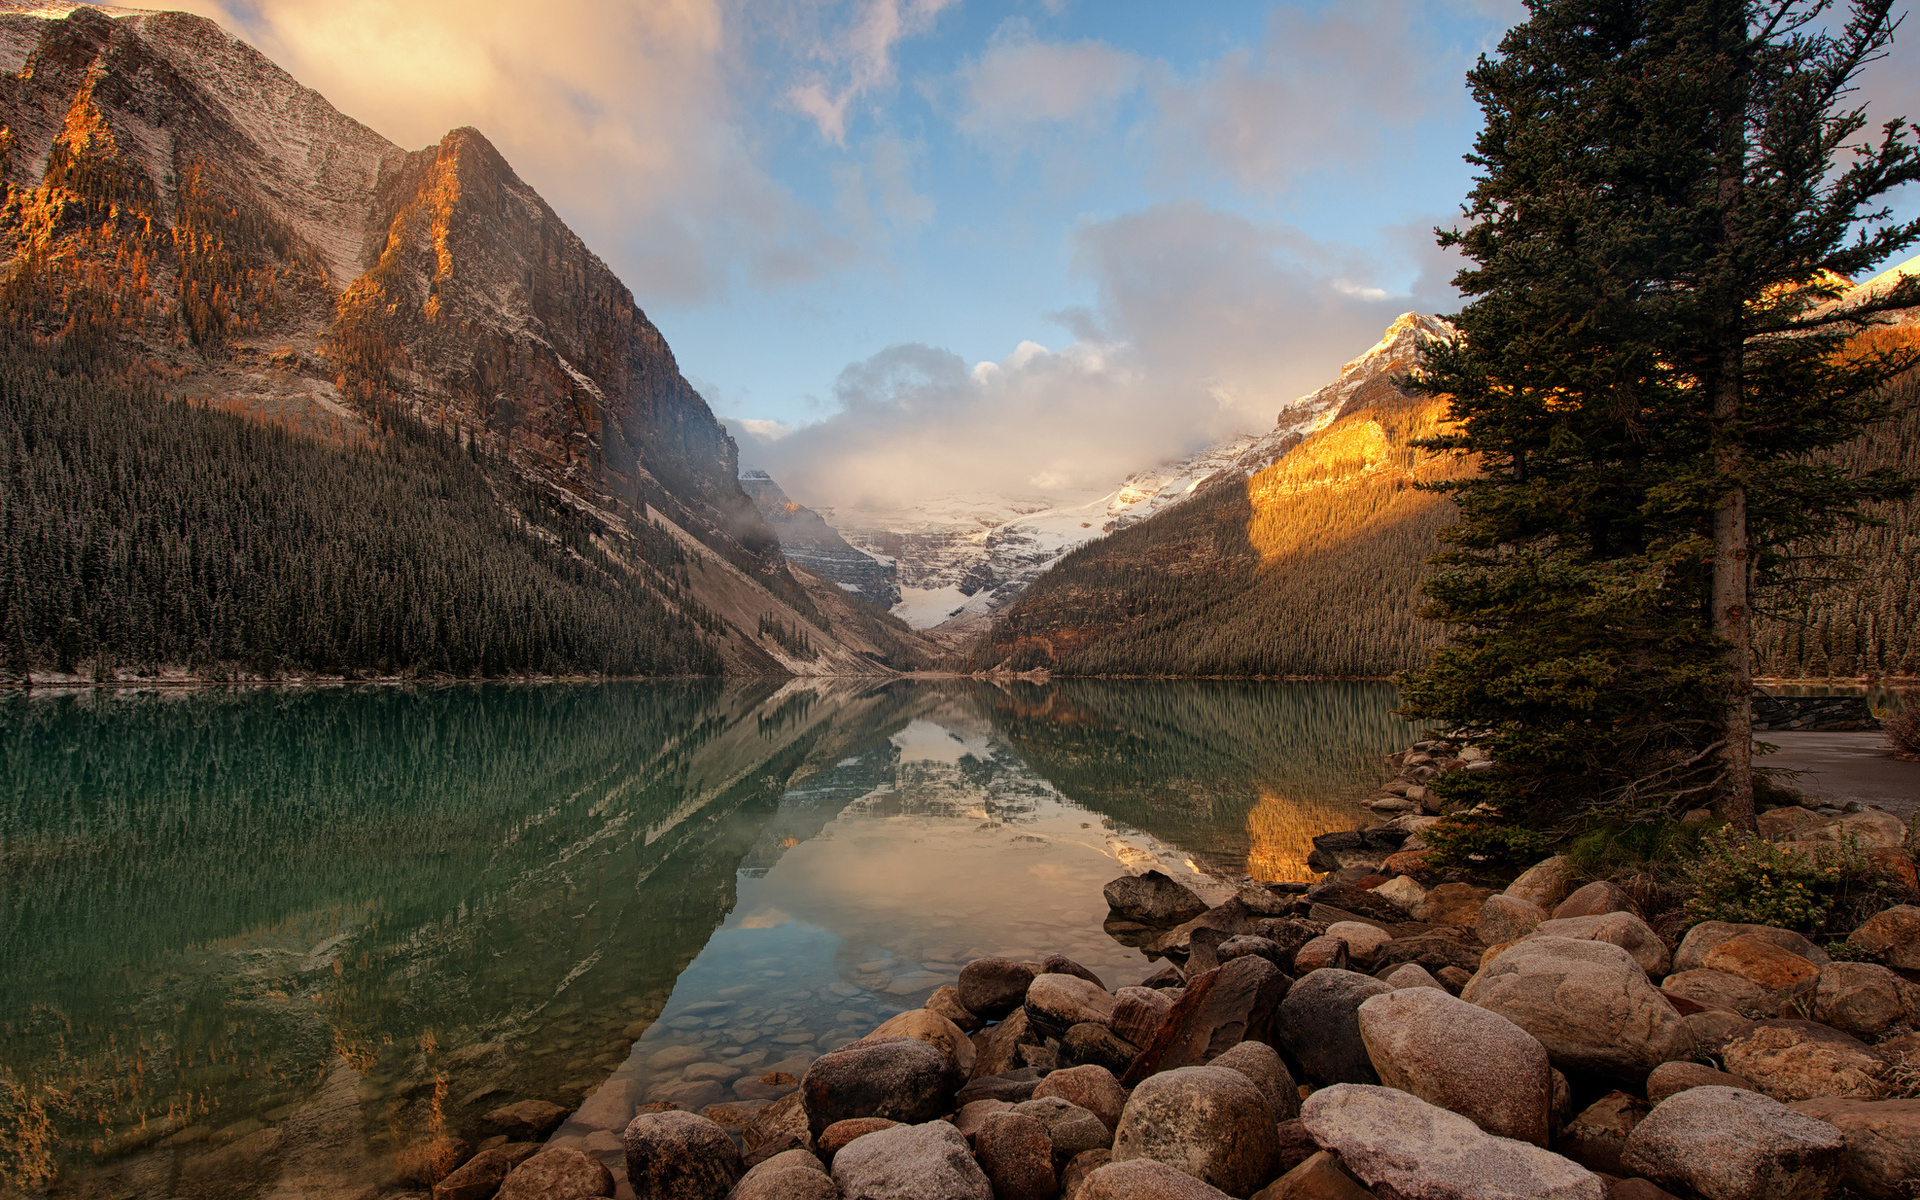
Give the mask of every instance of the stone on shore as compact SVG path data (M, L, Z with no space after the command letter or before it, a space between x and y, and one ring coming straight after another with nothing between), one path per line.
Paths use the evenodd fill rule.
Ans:
M1620 1091L1613 1091L1602 1097L1566 1123L1552 1146L1555 1151L1597 1172L1613 1175L1625 1173L1622 1164L1628 1137L1648 1111L1648 1105Z
M862 1117L842 1120L828 1126L816 1139L816 1150L830 1162L839 1151L859 1138L898 1126L900 1122L878 1117Z
M1021 1006L1027 991L1040 969L1040 964L1001 956L991 956L965 964L960 973L956 993L961 1006L985 1020L1001 1020Z
M1275 1117L1264 1094L1247 1076L1236 1070L1206 1066L1179 1068L1154 1075L1137 1085L1125 1107L1111 1145L1114 1164L1144 1157L1168 1164L1232 1196L1246 1198L1273 1177L1278 1145Z
M1719 944L1704 956L1702 967L1741 976L1769 991L1798 994L1811 991L1819 977L1820 967L1808 959L1781 948L1771 941L1749 934L1742 934Z
M955 1071L964 1079L970 1076L976 1061L976 1050L965 1031L949 1019L928 1009L923 1008L904 1011L890 1018L872 1031L865 1040L893 1037L908 1037L931 1044L946 1054Z
M1325 1151L1318 1151L1254 1195L1253 1200L1371 1200L1375 1194L1360 1186L1344 1169L1336 1156Z
M1058 1037L1075 1025L1088 1022L1107 1027L1112 1018L1116 998L1097 984L1071 974L1041 974L1034 979L1025 994L1024 1007L1029 1024L1043 1035Z
M945 1120L921 1124L900 1125L861 1137L845 1146L834 1158L831 1177L839 1185L843 1200L994 1200L992 1189L963 1136Z
M1537 864L1523 873L1508 886L1503 895L1530 904L1548 913L1569 895L1573 886L1573 869L1571 861L1566 856L1556 855Z
M982 1028L985 1022L980 1016L967 1009L961 1001L957 985L947 984L935 989L924 1006L929 1011L946 1018L963 1031L970 1034Z
M1300 1100L1297 1086L1283 1061L1272 1047L1260 1042L1243 1042L1210 1061L1208 1066L1239 1071L1250 1079L1266 1097L1277 1122L1291 1121L1298 1116Z
M1631 912L1616 911L1590 916L1552 919L1542 922L1531 935L1539 937L1562 937L1608 943L1625 949L1648 976L1660 976L1667 972L1671 960L1665 942L1639 917Z
M1098 974L1067 956L1056 953L1047 956L1041 963L1041 974L1059 974L1073 976L1087 981L1106 991L1108 987Z
M1254 915L1236 899L1229 900L1177 926L1153 941L1146 948L1150 953L1171 956L1177 961L1184 961L1192 947L1195 933L1202 930L1214 931L1221 935L1217 941L1254 932Z
M1749 1018L1776 1015L1781 1007L1774 993L1743 977L1706 967L1669 974L1659 985L1664 994L1704 1006L1725 1009Z
M1290 979L1260 957L1246 956L1194 977L1168 1012L1152 1042L1145 1047L1122 1076L1121 1082L1128 1087L1158 1071L1203 1063L1244 1040L1268 1040L1276 1006L1288 991Z
M1915 1184L1920 1181L1920 1099L1870 1100L1827 1098L1795 1102L1789 1108L1837 1127L1843 1135L1842 1182L1853 1191L1876 1200L1907 1200L1915 1194Z
M1360 1033L1358 1010L1367 999L1395 990L1379 979L1345 970L1326 969L1301 977L1281 1002L1278 1020L1281 1044L1315 1084L1350 1083L1375 1083L1378 1078Z
M1489 946L1518 940L1530 934L1547 919L1547 914L1541 906L1509 894L1488 897L1481 909L1475 932L1480 941Z
M481 1120L488 1127L517 1141L540 1141L546 1138L566 1120L570 1110L543 1100L525 1100L490 1110ZM688 1061L698 1061L698 1051L695 1057Z
M1920 987L1906 981L1884 966L1861 962L1832 962L1819 969L1814 998L1814 1019L1860 1038L1881 1034L1896 1025L1920 1020Z
M1430 988L1408 988L1370 997L1357 1010L1359 1032L1381 1082L1472 1120L1489 1133L1545 1146L1554 1083L1546 1049L1531 1034L1501 1015Z
M1104 896L1111 910L1123 918L1156 927L1174 927L1207 912L1208 906L1196 893L1159 871L1153 870L1138 876L1124 876L1105 884Z
M1397 938L1381 948L1376 963L1376 969L1409 962L1423 966L1444 984L1448 982L1447 971L1452 970L1462 972L1461 979L1471 976L1481 965L1482 951L1478 945L1438 931L1414 936Z
M670 1111L639 1114L627 1125L622 1137L628 1180L637 1200L723 1200L744 1173L741 1158L732 1138L718 1123L694 1113Z
M1782 1103L1826 1097L1864 1098L1874 1096L1882 1061L1867 1045L1843 1032L1817 1023L1793 1020L1769 1020L1744 1023L1730 1031L1721 1043L1720 1054L1728 1070L1750 1080L1758 1090Z
M1431 988L1445 991L1444 986L1424 967L1417 963L1407 962L1394 967L1377 977L1396 990L1417 987Z
M1494 893L1492 889L1461 883L1446 883L1430 889L1425 895L1423 920L1432 924L1472 929L1477 925L1486 902Z
M538 1142L512 1142L482 1150L432 1186L432 1200L485 1200L494 1195L509 1172L543 1148Z
M1085 1151L1110 1146L1113 1134L1094 1113L1056 1096L1035 1098L1015 1106L1013 1112L1037 1120L1047 1128L1056 1155L1069 1157Z
M1349 946L1344 938L1328 933L1313 938L1298 949L1293 956L1293 968L1295 973L1303 976L1312 972L1331 969L1346 969L1349 962Z
M1046 1126L1034 1118L1011 1112L989 1114L973 1141L975 1159L989 1183L995 1200L1053 1200L1058 1190L1053 1158L1053 1146Z
M1899 905L1883 911L1864 922L1849 935L1848 941L1880 956L1884 965L1899 970L1920 971L1920 906Z
M1054 1071L1041 1081L1032 1094L1034 1099L1056 1097L1094 1114L1111 1130L1116 1127L1128 1094L1111 1071L1097 1065L1084 1065Z
M497 1194L498 1200L585 1200L614 1196L614 1181L611 1172L599 1159L577 1150L566 1148L549 1148L529 1157L507 1174Z
M1042 1044L1043 1038L1031 1026L1023 1007L1016 1009L1004 1020L971 1036L976 1053L975 1064L970 1074L973 1079L1002 1075L1019 1067L1018 1052L1021 1046Z
M1843 1138L1835 1126L1795 1111L1755 1091L1709 1086L1688 1089L1663 1101L1630 1134L1623 1164L1630 1170L1655 1181L1690 1189L1708 1200L1820 1200L1829 1193L1840 1176Z
M839 1200L839 1191L816 1156L805 1149L794 1149L773 1156L749 1169L729 1195L727 1200Z
M1081 1152L1073 1157L1059 1174L1061 1200L1077 1200L1088 1177L1094 1172L1107 1165L1111 1158L1110 1150L1096 1149Z
M1073 1200L1224 1200L1227 1194L1166 1163L1144 1158L1109 1163L1090 1173Z
M1466 985L1461 998L1504 1016L1543 1043L1554 1066L1570 1074L1598 1075L1636 1088L1660 1062L1692 1057L1694 1042L1686 1023L1625 950L1605 942L1538 936L1519 942L1493 959Z
M1552 909L1552 919L1561 919L1600 915L1612 912L1627 912L1639 915L1638 907L1623 889L1608 881L1594 881L1575 890Z
M1787 951L1820 965L1829 961L1828 956L1800 934L1770 926L1714 921L1706 921L1690 928L1673 955L1673 971L1680 972L1703 968L1706 956L1715 948L1736 937L1750 935L1769 942Z
M1073 1066L1096 1065L1118 1074L1124 1074L1141 1051L1139 1047L1119 1037L1104 1025L1091 1022L1082 1022L1069 1028L1061 1039L1060 1055L1062 1062Z
M911 1125L934 1120L949 1110L950 1101L962 1082L948 1056L937 1047L916 1039L902 1037L857 1042L817 1058L801 1081L810 1134L816 1138L830 1124L853 1117L883 1117Z
M1381 1196L1489 1200L1606 1200L1606 1185L1597 1175L1563 1157L1530 1144L1487 1134L1470 1120L1395 1089L1341 1083L1315 1092L1304 1101L1302 1118L1318 1145L1336 1154L1354 1177Z
M1382 946L1393 939L1393 934L1372 924L1348 921L1332 923L1328 928L1326 936L1338 938L1346 943L1348 953L1352 960L1362 964L1372 964Z
M1109 1026L1117 1036L1138 1046L1144 1047L1151 1044L1175 1001L1163 989L1140 987L1125 987L1115 992L1115 1002Z
M1646 1097L1649 1104L1656 1105L1673 1095L1690 1088L1704 1086L1722 1086L1756 1090L1749 1079L1696 1062L1675 1061L1661 1064L1649 1075L1646 1086Z
M970 1101L961 1105L948 1119L971 1145L988 1116L996 1112L1011 1112L1015 1105L1011 1101L987 1099Z

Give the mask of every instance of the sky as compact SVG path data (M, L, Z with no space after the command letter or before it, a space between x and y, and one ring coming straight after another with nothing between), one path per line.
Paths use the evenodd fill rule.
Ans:
M1376 0L1186 3L1089 0L185 0L260 48L343 111L406 147L429 146L454 126L477 126L625 281L752 465L769 470L795 499L818 508L906 513L952 495L1082 500L1226 435L1268 429L1284 404L1329 382L1403 311L1451 312L1453 263L1433 245L1432 227L1453 222L1472 177L1463 159L1480 124L1463 73L1526 13L1518 0ZM1920 27L1865 79L1874 118L1920 112Z

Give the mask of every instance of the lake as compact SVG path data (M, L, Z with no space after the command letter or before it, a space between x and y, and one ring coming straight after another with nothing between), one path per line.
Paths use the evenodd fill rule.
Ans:
M448 1138L481 1139L485 1112L524 1098L582 1107L555 1137L617 1161L617 1132L640 1103L754 1105L772 1072L801 1073L811 1058L914 1006L978 955L1067 953L1118 988L1153 971L1146 957L1103 934L1105 881L1155 863L1183 878L1307 879L1311 835L1358 824L1390 753L1411 739L1382 683L893 681L101 691L0 697L0 1181L72 1196L365 1196L427 1179Z

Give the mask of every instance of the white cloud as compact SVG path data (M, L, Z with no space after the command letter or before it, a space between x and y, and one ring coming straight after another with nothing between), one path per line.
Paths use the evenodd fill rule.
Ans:
M1146 67L1143 59L1100 42L1052 43L1036 40L1025 21L1012 21L1002 26L983 55L961 68L959 79L963 108L956 123L968 135L982 141L1022 137L1031 127L1083 122L1103 114L1139 84Z
M845 145L849 108L867 94L890 86L895 80L894 47L900 40L929 29L938 14L957 0L864 0L856 19L838 35L821 41L815 54L826 66L788 91L788 102L813 121L822 137L838 145Z

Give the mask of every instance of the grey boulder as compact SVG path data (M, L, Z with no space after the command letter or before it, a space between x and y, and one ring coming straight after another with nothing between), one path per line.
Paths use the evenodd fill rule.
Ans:
M1105 884L1104 895L1112 912L1126 919L1157 927L1177 926L1208 911L1208 906L1196 893L1156 869L1137 876L1124 876Z
M993 1200L992 1188L960 1132L944 1120L920 1124L900 1125L870 1133L847 1144L834 1157L832 1176L844 1200Z
M1208 1066L1239 1071L1253 1082L1267 1098L1276 1121L1285 1122L1298 1117L1300 1100L1297 1086L1286 1066L1276 1051L1265 1043L1243 1042L1213 1059Z
M817 1058L802 1079L800 1091L806 1111L810 1136L817 1138L828 1125L855 1117L881 1117L912 1125L933 1120L950 1110L953 1096L963 1082L948 1055L937 1046L912 1038L902 1037L859 1041Z
M1378 1080L1359 1029L1358 1009L1368 998L1393 992L1393 988L1381 980L1354 972L1332 968L1314 971L1300 978L1281 1002L1278 1015L1278 1040L1314 1084L1373 1083Z
M1149 1077L1135 1088L1124 1109L1112 1141L1113 1163L1143 1158L1165 1163L1234 1197L1247 1197L1273 1177L1278 1150L1277 1122L1265 1095L1247 1076L1236 1070L1208 1066L1179 1068Z
M816 1156L808 1150L797 1148L772 1155L748 1170L728 1196L728 1200L839 1200L839 1191Z
M1737 1088L1706 1086L1680 1091L1657 1106L1632 1130L1623 1160L1628 1170L1659 1182L1688 1188L1709 1200L1822 1200L1839 1180L1844 1139L1835 1126L1793 1110L1759 1093Z
M1224 1200L1227 1194L1173 1166L1151 1159L1135 1159L1121 1162L1112 1162L1091 1172L1071 1200Z
M1554 1091L1553 1074L1546 1050L1535 1037L1503 1016L1432 988L1407 988L1368 998L1358 1009L1359 1031L1380 1081L1469 1119L1491 1134L1545 1146Z

